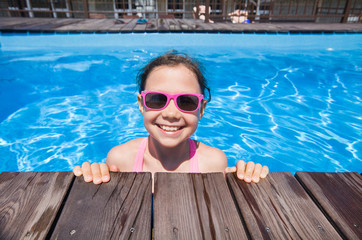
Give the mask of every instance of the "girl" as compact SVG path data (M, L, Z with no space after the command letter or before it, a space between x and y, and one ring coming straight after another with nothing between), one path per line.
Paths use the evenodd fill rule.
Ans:
M198 124L204 113L207 102L204 98L206 90L210 99L210 90L197 62L185 55L172 52L156 58L149 63L138 73L138 86L139 90L138 101L139 109L143 117L144 126L149 133L148 137L134 139L124 144L115 147L108 152L106 163L83 163L82 167L76 166L73 171L76 176L83 176L85 181L99 184L110 180L109 171L120 171L151 172L153 177L154 172L189 172L193 173L222 172L237 172L238 178L248 182L258 182L260 178L265 178L268 173L268 167L250 162L238 161L236 167L227 167L227 159L225 154L219 149L211 147L190 138L197 128Z

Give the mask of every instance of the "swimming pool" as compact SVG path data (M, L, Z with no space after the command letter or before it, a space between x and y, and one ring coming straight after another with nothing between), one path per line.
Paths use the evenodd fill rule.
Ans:
M212 146L222 149L228 156L229 165L234 165L238 159L250 160L268 165L272 171L362 171L362 109L361 105L362 87L362 34L149 34L1 34L0 36L0 154L2 158L0 171L68 171L84 161L98 162L105 161L106 154L114 146L136 137L146 135L137 106L135 78L138 69L151 59L171 49L179 50L199 59L204 64L212 93L212 100L208 105L194 138Z

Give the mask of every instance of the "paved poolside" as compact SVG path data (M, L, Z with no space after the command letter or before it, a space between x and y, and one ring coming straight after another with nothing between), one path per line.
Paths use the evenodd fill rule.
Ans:
M185 19L151 19L147 23L141 24L137 23L137 19L87 19L65 18L61 19L47 18L0 17L0 31L9 32L87 32L176 32L206 32L239 33L243 32L248 33L252 32L261 33L267 32L278 33L318 33L322 32L327 33L362 33L362 23L269 23L236 24L228 23L205 23L201 20Z

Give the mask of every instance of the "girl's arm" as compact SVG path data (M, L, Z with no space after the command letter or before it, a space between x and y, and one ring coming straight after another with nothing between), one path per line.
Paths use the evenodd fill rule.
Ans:
M236 167L228 167L225 169L225 173L236 172L239 179L243 180L246 182L254 182L256 183L260 181L260 178L265 178L269 172L269 168L267 166L263 166L260 164L255 164L255 163L251 161L247 163L243 162L245 161L239 160L236 165Z

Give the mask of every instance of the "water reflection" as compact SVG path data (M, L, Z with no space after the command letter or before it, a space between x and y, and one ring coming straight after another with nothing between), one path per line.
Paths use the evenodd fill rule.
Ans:
M256 161L269 165L272 171L361 171L362 146L361 87L361 50L347 51L306 52L295 54L256 52L246 54L243 50L235 49L224 54L186 49L205 64L213 95L194 138L221 149L227 154L231 166L239 159ZM98 162L104 161L107 153L112 147L137 137L146 135L136 101L136 88L134 81L138 69L150 59L164 51L142 49L142 51L112 51L100 54L80 53L74 56L68 52L15 54L10 57L2 55L0 69L4 74L0 82L0 100L8 103L1 116L0 131L0 153L3 158L0 171L68 171L84 161ZM12 73L3 69L13 69Z

